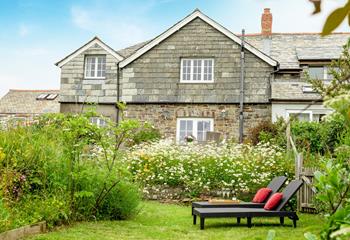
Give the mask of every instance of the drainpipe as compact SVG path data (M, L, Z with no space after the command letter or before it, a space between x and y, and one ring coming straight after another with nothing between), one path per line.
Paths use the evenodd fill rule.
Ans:
M244 115L243 117L244 109L244 85L245 63L244 44L245 31L246 30L242 29L241 44L241 54L240 63L241 67L240 80L240 101L239 120L239 143L242 143L243 141L243 131Z
M119 93L120 89L120 74L119 61L117 64L117 104L120 100L120 91ZM116 121L117 125L119 123L119 119L120 111L118 107L116 106L117 111L116 114Z

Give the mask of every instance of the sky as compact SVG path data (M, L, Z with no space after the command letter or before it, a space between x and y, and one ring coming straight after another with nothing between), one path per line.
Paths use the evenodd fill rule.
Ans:
M100 37L103 41L116 50L153 38L198 8L204 13L233 32L238 34L243 27L247 33L260 33L260 19L264 8L270 8L273 15L273 32L320 32L327 15L337 7L342 5L347 0L323 0L322 13L315 16L311 15L314 6L307 0L128 0L26 0L0 0L0 51L2 55L0 59L0 96L4 95L9 89L59 89L60 77L60 69L54 64L96 36ZM350 27L344 22L336 31L350 31Z

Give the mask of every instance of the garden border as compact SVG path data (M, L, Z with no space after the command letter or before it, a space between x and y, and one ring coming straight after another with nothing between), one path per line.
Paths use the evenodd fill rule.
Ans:
M15 229L14 229L0 233L0 240L15 240L33 235L35 234L42 233L46 232L46 221L42 221L37 223L28 225Z

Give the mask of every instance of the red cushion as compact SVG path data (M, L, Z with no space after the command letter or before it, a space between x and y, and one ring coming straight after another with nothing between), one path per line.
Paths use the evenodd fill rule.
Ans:
M254 197L252 201L254 203L263 203L265 201L272 191L270 188L262 188L258 190Z
M281 193L276 193L274 194L273 194L267 202L264 207L265 210L273 210L278 206L281 201L283 197L283 194Z

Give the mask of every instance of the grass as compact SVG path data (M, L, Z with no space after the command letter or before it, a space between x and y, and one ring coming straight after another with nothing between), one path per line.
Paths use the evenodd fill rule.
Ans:
M303 234L306 232L318 233L323 225L322 219L319 215L303 214L299 214L300 219L296 229L293 228L291 220L285 219L285 226L279 226L279 218L263 219L257 218L253 219L253 226L250 230L246 226L246 221L243 219L240 226L236 225L236 220L231 218L213 219L206 219L206 226L205 230L199 230L199 225L192 225L191 208L177 205L163 204L156 202L143 202L139 214L132 219L121 221L110 221L88 222L77 223L70 226L61 228L45 234L35 236L30 239L42 240L45 239L51 240L56 239L94 239L98 240L109 239L181 239L223 239L252 240L265 239L269 230L275 230L277 239L299 240L304 238Z

